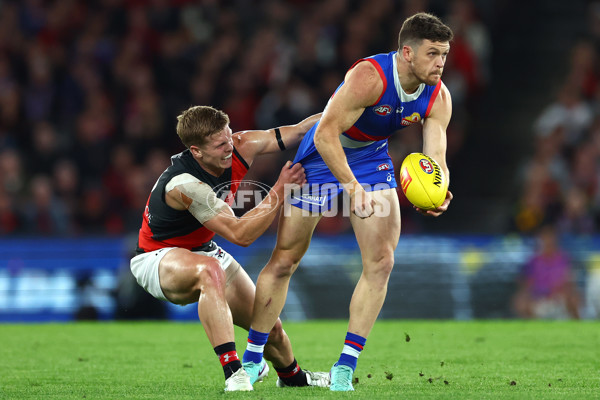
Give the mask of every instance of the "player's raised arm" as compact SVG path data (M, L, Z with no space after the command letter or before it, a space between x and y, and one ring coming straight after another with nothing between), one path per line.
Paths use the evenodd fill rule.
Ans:
M245 161L250 164L257 155L278 152L290 148L296 147L300 142L308 130L320 119L322 114L320 113L311 116L296 124L284 126L267 130L260 130L244 131L238 132L233 135L234 145Z
M383 90L383 82L375 67L370 62L360 62L347 73L344 83L330 100L326 107L314 137L315 147L333 174L348 192L352 199L352 209L359 217L367 217L373 213L370 197L366 195L363 188L358 183L349 165L339 138L342 133L350 128L358 119L367 107L374 104L381 95ZM357 197L356 193L363 193Z
M277 181L263 201L251 210L245 213L241 218L237 218L231 208L222 200L218 198L210 186L187 174L181 177L174 178L167 188L166 200L168 205L175 209L182 210L186 209L208 229L218 234L233 243L242 246L248 246L264 233L271 223L284 201L285 185L290 184L303 184L305 180L304 168L299 164L292 165L289 160L283 168Z
M446 160L447 138L446 132L452 113L452 107L451 96L446 86L442 83L441 89L432 107L430 114L424 119L423 128L423 153L435 159L443 170L447 180L450 181L450 175ZM452 193L448 190L444 203L435 210L423 211L419 210L424 214L437 217L447 210L449 204L453 197Z

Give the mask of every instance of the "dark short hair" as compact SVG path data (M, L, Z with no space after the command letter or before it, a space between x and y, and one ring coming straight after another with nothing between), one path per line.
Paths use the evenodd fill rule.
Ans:
M209 106L193 106L181 113L177 118L178 122L176 127L176 131L183 144L188 148L193 145L197 146L201 146L205 144L210 136L220 131L228 125L230 121L228 115L224 112Z
M405 45L410 44L408 45L420 44L421 41L426 39L435 42L448 42L452 40L453 36L452 30L437 17L428 13L418 13L405 20L400 30L398 38L398 48L401 49Z

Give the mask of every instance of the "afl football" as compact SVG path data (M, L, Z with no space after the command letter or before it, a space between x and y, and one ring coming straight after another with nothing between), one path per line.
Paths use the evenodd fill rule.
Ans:
M417 207L423 210L432 210L437 208L444 202L448 188L448 182L445 176L444 172L436 161L430 157L422 153L410 153L404 160L401 166L400 175L401 187L408 200Z

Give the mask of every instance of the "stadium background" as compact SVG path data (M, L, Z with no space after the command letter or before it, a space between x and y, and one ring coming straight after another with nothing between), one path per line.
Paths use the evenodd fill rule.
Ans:
M518 271L534 250L536 229L549 222L559 229L562 245L573 258L576 281L583 296L582 315L587 318L599 317L592 298L600 272L600 241L595 230L600 222L600 129L599 88L600 1L431 0L395 1L308 0L272 1L101 0L89 1L0 1L0 278L0 320L16 321L160 317L195 319L195 308L167 306L152 301L132 283L127 264L149 191L171 155L183 149L174 131L175 115L193 104L208 104L224 110L231 116L233 130L265 128L296 122L322 108L350 65L359 57L394 50L401 21L416 11L428 10L450 23L456 34L443 79L453 95L454 112L448 131L448 159L455 198L449 211L440 219L423 219L402 201L403 231L382 317L433 318L513 318L510 301ZM320 222L314 242L293 280L284 318L346 318L348 299L360 271L360 259L347 219L332 217ZM246 250L221 242L255 277L271 252L276 225L258 242ZM407 129L390 141L390 151L396 165L410 152L420 150L420 131ZM275 170L294 154L293 150L257 161L248 178L273 184Z

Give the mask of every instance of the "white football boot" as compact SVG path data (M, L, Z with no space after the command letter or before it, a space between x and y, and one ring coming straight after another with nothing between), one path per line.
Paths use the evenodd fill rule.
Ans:
M307 380L308 386L317 387L330 387L330 372L313 372L306 370L304 370ZM288 387L279 377L275 385L280 388Z
M244 369L245 368L240 368L228 378L225 382L225 392L236 391L252 391L253 387L250 382L250 378Z

